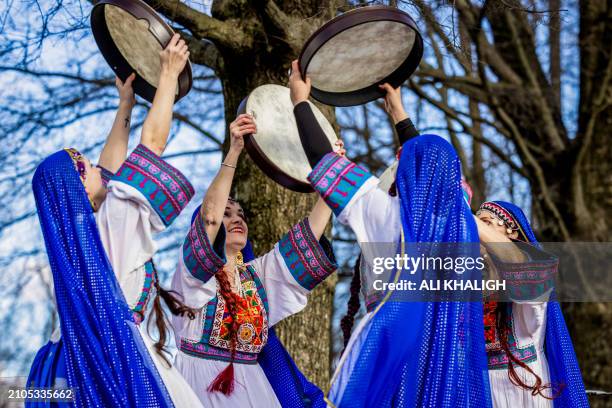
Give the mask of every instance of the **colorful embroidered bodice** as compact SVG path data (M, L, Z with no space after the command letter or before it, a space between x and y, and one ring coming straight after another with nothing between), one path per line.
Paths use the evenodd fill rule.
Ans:
M238 323L235 363L256 364L258 354L266 343L268 336L268 306L266 292L253 267L247 264L245 268L239 272L243 295L235 295L238 310L236 316ZM206 304L202 325L202 337L198 341L182 338L179 347L183 352L200 358L218 360L229 361L231 356L231 346L230 329L233 321L223 296L218 291L216 296Z
M497 324L497 308L502 307L506 308L508 325L504 328L508 343L508 348L512 355L524 363L529 363L537 361L537 353L534 344L529 344L525 346L519 346L514 329L515 327L512 303L508 302L503 303L499 303L495 301L486 301L484 304L484 327L488 366L490 370L499 369L507 369L509 358L505 350L503 350L496 326Z
M528 260L520 263L507 263L492 255L491 258L501 279L505 281L507 286L507 296L513 301L519 302L536 300L545 301L546 293L554 287L554 281L558 267L558 259L535 247L526 243L515 241L516 245L526 254ZM489 369L506 369L508 365L508 355L502 348L496 327L497 321L497 307L503 307L507 316L507 327L505 327L509 350L516 358L524 363L529 363L537 361L536 346L532 343L519 346L516 333L513 303L509 302L499 303L495 301L485 301L484 306L484 328Z

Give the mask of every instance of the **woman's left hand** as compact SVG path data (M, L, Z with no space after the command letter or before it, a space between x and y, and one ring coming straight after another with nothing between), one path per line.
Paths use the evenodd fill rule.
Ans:
M344 142L340 139L339 139L334 143L335 147L334 150L337 155L344 157L346 156L346 150L344 147Z
M231 140L230 141L230 150L240 153L244 147L244 136L248 134L254 134L258 131L254 120L252 116L248 114L240 114L229 126Z
M119 77L116 77L115 82L116 87L119 93L120 103L124 103L132 107L136 104L135 96L132 84L136 76L133 72L126 80L125 82L122 82Z

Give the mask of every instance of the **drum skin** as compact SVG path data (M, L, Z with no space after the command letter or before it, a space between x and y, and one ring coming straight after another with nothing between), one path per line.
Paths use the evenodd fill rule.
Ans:
M308 175L312 170L302 146L298 131L288 88L278 85L268 84L256 88L250 95L241 102L237 114L248 113L253 116L257 127L257 134L245 135L245 147L251 158L266 175L283 186L294 191L308 193L314 191L307 179ZM327 136L332 147L338 139L332 126L318 108L309 101L314 114L324 132Z
M384 6L369 6L352 10L329 21L316 31L306 42L299 57L300 73L310 77L312 85L311 95L320 102L334 106L350 106L363 104L384 96L384 92L377 87L386 81L394 87L400 86L416 69L422 57L423 51L423 41L415 23L407 13L392 7Z
M159 54L174 35L173 31L150 6L139 0L102 0L94 6L91 16L91 25L95 40L104 57L118 77L123 81L134 71L137 75L133 85L135 93L152 103L157 88L160 70ZM189 61L179 77L176 92L176 102L188 93L192 85L192 73Z

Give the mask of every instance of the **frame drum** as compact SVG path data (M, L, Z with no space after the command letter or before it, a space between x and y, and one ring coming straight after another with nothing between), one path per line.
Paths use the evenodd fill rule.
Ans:
M386 6L369 6L352 10L329 21L316 31L306 42L299 57L299 65L302 76L309 75L312 84L311 95L320 102L334 106L350 106L363 104L384 96L385 92L379 89L377 85L387 82L395 88L401 85L416 69L422 57L423 51L423 40L413 19L405 12L395 8Z
M266 175L283 186L294 191L307 193L314 191L307 179L308 175L312 170L302 146L299 135L288 88L278 85L268 84L256 88L249 96L242 101L238 109L238 114L247 113L252 114L258 129L256 134L245 135L245 147L251 158ZM309 102L316 118L333 147L337 139L334 129L321 112L313 103Z
M159 54L165 47L175 33L150 6L139 0L101 0L94 6L91 16L91 25L95 40L105 59L119 78L124 82L133 71L137 74L133 84L134 92L150 102L153 101L158 82L161 67L159 59ZM178 79L175 102L188 93L192 85L192 73L189 61Z

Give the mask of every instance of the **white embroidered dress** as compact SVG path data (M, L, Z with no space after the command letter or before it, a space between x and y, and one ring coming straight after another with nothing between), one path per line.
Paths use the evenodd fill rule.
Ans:
M175 219L193 196L193 188L184 176L176 169L141 144L131 154L107 185L107 196L95 216L101 240L127 303L134 312L137 322L144 318L139 325L139 330L155 365L175 406L188 408L201 406L200 401L177 369L171 366L159 356L153 346L155 342L149 335L146 329L150 313L147 313L147 304L156 294L153 286L154 272L151 260L158 247L152 236L162 231ZM58 342L61 335L59 328L52 336L51 341Z
M198 310L194 320L183 317L173 317L177 345L179 349L176 360L176 365L206 407L217 407L264 408L281 406L262 368L257 362L258 354L265 345L269 328L281 320L300 311L306 306L308 293L337 268L326 254L312 232L307 220L298 223L266 254L251 261L239 274L244 304L240 307L238 323L238 338L234 360L235 390L228 396L218 392L209 392L208 388L220 372L226 368L230 359L230 338L227 330L230 317L222 297L218 292L218 284L213 275L225 265L224 259L215 252L207 237L202 219L198 213L186 238L171 288L184 296L184 303Z
M339 221L352 229L359 243L398 243L401 238L400 198L387 194L397 166L396 163L379 179L346 158L330 153L321 160L309 175L309 182L333 210ZM332 386L329 398L333 401L341 400L346 384L359 356L350 350L359 350L368 334L364 330L373 316L382 292L373 289L373 280L381 278L368 269L376 257L394 256L396 248L392 245L362 245L361 286L366 303L367 313L353 330L345 351L341 357L331 381ZM511 304L512 309L510 322L515 341L510 347L514 355L520 356L546 384L550 382L547 362L544 352L544 337L546 329L546 302L519 302ZM530 392L512 384L499 353L487 349L493 408L552 408L552 402L540 396L534 398ZM537 278L549 282L556 269L556 261L549 259L533 259L533 261L519 264L503 264L498 270L509 280L524 280L523 273L535 273ZM516 370L527 383L532 382L534 377L521 368L516 366ZM537 257L537 250L528 244L523 250L529 252L531 258Z
M528 366L542 381L543 385L550 384L550 373L545 351L545 341L548 299L553 286L558 267L558 259L527 243L516 241L515 243L525 254L528 260L521 263L505 263L492 256L499 277L506 281L512 302L498 305L505 308L508 318L507 336L509 348L513 356ZM485 335L493 408L511 408L515 407L538 408L553 408L554 402L540 395L533 396L531 391L522 388L512 383L509 376L507 354L503 351L495 328L496 316L492 303L486 302L484 311L485 321ZM513 363L515 372L523 382L529 385L535 385L535 377L523 368ZM550 398L554 391L548 388L542 393Z

